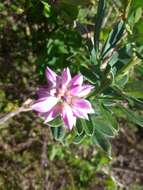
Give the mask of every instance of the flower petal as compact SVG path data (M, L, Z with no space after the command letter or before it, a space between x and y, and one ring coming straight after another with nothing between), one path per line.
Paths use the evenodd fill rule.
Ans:
M71 78L71 76L69 68L65 68L62 73L61 78L62 76L62 82L65 86L66 85L70 82Z
M81 97L83 97L89 94L94 87L90 85L84 85L82 86L76 86L72 88L69 90L71 94L71 95Z
M55 86L56 82L56 76L57 76L55 72L54 72L48 67L47 66L45 73L47 80L50 81L51 84Z
M49 97L43 98L40 99L35 102L31 107L33 110L43 113L48 112L50 109L51 111L51 108L57 104L58 100L58 98L50 96Z
M46 123L53 120L54 119L56 119L54 118L58 115L57 114L60 110L59 111L59 106L58 105L54 106L48 113L45 113L44 117L45 115L45 123Z
M81 86L76 86L74 87L69 90L70 94L74 96L78 96L78 94L79 94L81 90Z
M37 94L39 98L43 98L49 96L49 86L47 85L43 85L45 86L40 87L37 92Z
M94 87L90 85L85 85L81 86L81 89L79 93L78 94L79 97L83 97L89 94Z
M74 109L81 111L86 114L89 113L94 113L94 111L92 107L90 102L84 99L79 98L75 98L74 100L73 98L72 105L74 107L76 108Z
M77 74L79 75L74 76L71 80L69 84L70 87L80 85L78 86L82 85L83 81L83 76L81 74Z
M56 88L58 89L62 88L62 80L61 76L57 76L56 79Z
M71 130L76 123L76 118L73 114L71 107L69 105L65 105L62 110L61 116L66 126Z
M87 113L81 110L79 110L75 108L72 107L73 115L74 113L75 117L85 119L89 120L87 119L89 119Z

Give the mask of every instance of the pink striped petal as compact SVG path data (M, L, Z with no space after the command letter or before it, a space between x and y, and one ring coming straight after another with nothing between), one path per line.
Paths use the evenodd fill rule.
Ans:
M45 85L41 86L37 91L36 94L37 94L39 98L43 98L49 96L54 96L56 92L56 88L50 88L49 85Z
M71 95L81 97L83 97L89 94L94 87L90 85L84 85L82 86L76 86L72 88L69 90L71 94Z
M49 97L43 98L40 99L35 102L31 107L33 110L43 113L50 111L52 108L52 107L56 105L58 101L58 98L50 96Z
M49 122L50 121L51 121L56 118L57 114L60 110L58 105L57 105L53 107L49 112L45 114L45 123Z
M80 109L83 113L87 114L88 113L94 113L94 111L92 107L90 102L84 99L79 98L75 98L74 100L73 98L72 105L72 106L76 108L76 109L80 111Z
M66 126L71 130L76 123L76 118L73 114L71 107L69 105L65 105L62 110L61 116Z
M72 110L75 117L78 118L87 119L88 120L89 119L87 113L82 111L83 110L79 110L73 107L72 106Z
M83 97L88 95L94 87L90 85L84 85L80 87L82 88L81 89L79 93L78 94L79 97Z
M37 94L39 98L43 98L49 96L49 86L47 85L43 85L45 86L40 87L37 92Z
M65 86L66 85L70 82L71 78L71 76L69 68L65 68L62 73L61 78L62 76L62 82Z
M74 87L69 90L70 94L74 96L78 96L78 94L79 94L81 90L81 86L76 86Z
M56 88L58 89L62 88L62 80L61 76L57 76L56 79Z
M55 86L56 82L56 77L57 77L56 73L52 71L49 67L47 67L45 73L47 80L50 81L51 84Z
M69 84L70 87L79 85L80 87L82 85L83 81L83 76L79 74L75 76L71 79L71 80Z

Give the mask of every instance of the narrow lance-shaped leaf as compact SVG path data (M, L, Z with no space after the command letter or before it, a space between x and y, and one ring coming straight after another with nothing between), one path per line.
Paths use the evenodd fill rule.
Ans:
M114 137L114 131L115 133L114 129L111 128L107 122L103 121L103 119L99 118L95 118L97 117L93 118L92 116L92 123L95 130L97 130L105 135L109 137Z
M104 17L105 9L105 0L99 0L97 13L95 25L95 29L94 40L94 45L95 49L98 48L99 44L99 40L101 28Z
M82 134L83 130L83 128L82 123L80 119L77 119L76 124L77 131L79 135Z
M92 137L92 142L103 149L107 154L108 152L109 157L111 153L111 146L107 138L101 133L97 130L96 131L95 129L94 134Z
M128 74L128 72L132 66L133 58L133 52L132 47L130 43L126 44L125 46L118 50L118 52L114 52L114 53L111 58L108 64L111 66L111 70L112 74L116 81L116 82L121 79L124 75Z
M61 127L51 127L52 134L55 139L58 140L62 140L64 137L64 130L63 126L59 126Z
M75 0L77 1L73 0L60 0L60 3L64 3L71 4L75 6L80 5L87 5L89 2L89 0Z
M114 47L121 38L124 30L124 27L125 25L123 20L120 21L116 24L114 28L110 33L108 37L107 41L106 41L102 51L102 58L106 58L105 57L112 48L114 48Z
M100 104L100 109L102 116L106 122L110 124L110 125L114 130L118 130L118 124L114 115L102 104Z
M98 78L99 80L99 75L98 75L90 69L87 68L83 66L81 66L80 69L80 71L89 82L93 84L97 83Z
M136 113L135 113L132 111L120 105L119 106L121 111L126 115L128 119L134 123L139 125L139 126L143 127L143 116L139 115Z
M90 118L90 117L89 115L89 120L80 119L80 122L84 130L86 135L91 136L93 133L93 127L92 122Z
M58 127L62 125L63 123L60 118L59 115L57 118L49 122L48 125L52 127Z
M73 140L74 145L75 144L79 144L80 143L84 140L85 136L85 133L84 132L79 135L76 135L74 139Z
M124 92L133 97L138 98L143 98L143 82L141 81L132 81L134 82L130 82L126 84L124 88Z

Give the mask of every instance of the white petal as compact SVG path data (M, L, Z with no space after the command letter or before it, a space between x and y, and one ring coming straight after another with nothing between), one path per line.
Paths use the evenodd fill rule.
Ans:
M73 114L71 107L69 105L65 105L62 111L61 115L64 122L67 127L71 130L76 123L76 118Z
M75 76L74 76L71 80L69 84L70 87L77 86L81 86L83 82L83 76L79 74Z
M62 76L62 82L65 86L66 85L70 82L71 78L71 76L69 68L65 68L62 73L61 78Z
M59 113L59 106L57 105L58 106L54 106L49 112L45 114L45 123L46 123L53 120L54 118L55 120L55 116L56 118L58 111Z
M50 97L42 98L40 99L35 102L31 107L32 109L38 112L44 113L50 111L52 107L56 105L59 99L55 97L49 96Z
M81 89L79 93L78 94L79 97L83 97L88 95L94 87L90 85L84 85L80 87L82 88Z
M56 73L52 71L48 66L45 71L45 74L48 81L50 81L51 84L55 86L56 82L56 77L57 77Z

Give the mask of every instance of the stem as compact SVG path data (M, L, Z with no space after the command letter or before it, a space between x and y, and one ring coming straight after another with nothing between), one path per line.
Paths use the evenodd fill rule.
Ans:
M30 104L33 102L31 101L33 100L29 99L25 101L21 107L20 107L15 111L9 113L1 117L0 118L0 125L4 124L6 122L10 119L17 115L18 115L22 112L26 112L31 111Z

